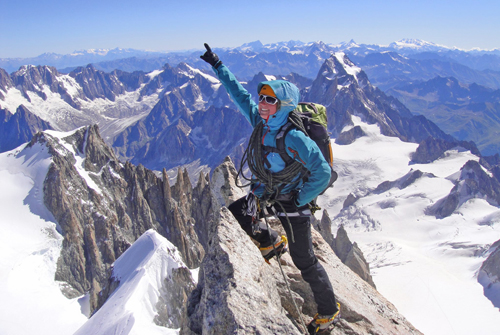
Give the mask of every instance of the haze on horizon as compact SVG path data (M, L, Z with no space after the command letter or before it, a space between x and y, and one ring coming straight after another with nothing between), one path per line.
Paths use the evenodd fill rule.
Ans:
M494 32L500 31L500 21L496 18L500 10L500 2L491 0L479 0L474 2L463 0L435 0L405 1L389 0L382 2L366 0L355 0L348 2L337 0L318 0L313 2L296 0L258 1L247 2L223 0L210 2L195 0L181 2L169 0L143 0L72 1L54 0L42 1L32 0L14 1L0 0L0 27L4 33L0 34L0 58L22 58L35 57L46 52L68 54L77 50L127 48L156 51L172 51L202 49L205 41L216 47L236 47L246 43L258 40L265 44L293 40L306 42L319 41L336 44L353 39L358 43L386 45L406 38L414 38L445 46L468 50L475 48L484 49L500 49L500 36Z

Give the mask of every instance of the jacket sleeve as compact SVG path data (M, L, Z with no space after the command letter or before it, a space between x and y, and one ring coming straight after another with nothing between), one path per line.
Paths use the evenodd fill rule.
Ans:
M216 69L212 68L221 82L242 114L243 114L254 128L261 120L261 119L258 113L258 108L257 104L253 101L251 95L239 82L226 65L222 64Z
M297 202L301 206L305 205L317 197L328 185L331 175L331 169L316 143L299 130L293 129L286 135L285 142L287 153L296 160L302 163L309 170L310 174L307 181L303 185L298 194Z

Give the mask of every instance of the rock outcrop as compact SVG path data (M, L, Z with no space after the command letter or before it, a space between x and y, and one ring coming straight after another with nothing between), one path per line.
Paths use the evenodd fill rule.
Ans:
M286 276L285 280L276 261L272 261L270 266L264 262L254 243L242 229L225 206L216 214L217 218L208 223L208 239L205 257L200 267L198 285L189 298L186 317L181 327L180 334L247 334L251 333L266 334L302 334L302 319L306 324L317 311L311 289L303 279L287 253L283 256L280 263ZM313 230L312 235L316 255L327 271L340 303L343 319L333 333L364 334L368 333L399 334L421 334L397 312L393 305L384 299L379 293L343 264L319 233ZM236 170L228 157L224 163L214 171L211 182L212 193L219 203L228 204L240 197L243 192L234 187L236 179ZM284 233L281 223L275 219L271 219L270 223L274 229ZM324 219L325 228L332 226Z
M11 114L9 111L0 109L0 152L4 152L15 148L24 143L29 142L36 133L45 130L52 129L50 124L29 111L24 105L20 105L17 109L15 114Z
M211 180L211 188L218 202L219 206L224 206L228 207L233 202L247 194L244 190L239 187L240 183L238 180L238 174L230 157L226 157L222 164L217 167L213 172Z
M456 141L452 139L440 139L431 137L427 137L426 139L420 142L418 147L416 151L412 154L411 158L413 163L419 163L424 164L432 162L437 159L443 156L444 153L449 150L455 148L461 148L472 151L470 152L476 155L481 156L479 151L473 142L460 141Z
M337 232L337 235L335 239L334 249L335 253L345 265L347 265L351 270L357 274L364 280L374 288L376 288L375 284L371 276L368 262L366 261L362 252L357 245L356 242L352 243L349 239L346 231L343 226L340 226Z
M336 238L331 231L332 222L326 210L325 210L320 221L315 220L313 224L315 229L319 232L325 241L332 249L340 260L364 280L374 288L376 288L375 284L371 276L368 262L366 261L362 252L355 242L353 244L349 239L346 231L342 225L338 229Z
M187 324L182 326L180 334L276 334L280 333L289 334L301 334L287 316L281 305L281 300L272 273L255 246L246 235L229 211L224 207L220 213L219 220L210 227L210 235L206 255L201 266L198 285L191 295L187 311Z
M484 293L487 298L492 302L495 307L500 308L500 240L494 243L490 248L488 257L483 263L479 271L478 277L478 281L483 285L484 289Z
M335 144L336 143L340 145L348 145L352 143L357 139L366 135L365 133L360 126L355 126L349 130L341 133L339 135L335 140Z
M461 205L465 202L473 198L480 198L484 199L494 206L500 205L500 184L496 178L489 175L481 165L476 161L470 160L462 167L460 176L455 185L448 195L427 208L426 212L430 215L434 215L437 217L446 217L450 215Z
M115 75L103 72L96 69L90 64L85 67L79 67L70 73L70 76L74 78L81 87L85 96L89 99L93 100L99 98L115 101L116 96L126 92L124 85L121 83Z
M404 189L405 188L412 184L417 180L423 177L435 178L435 176L430 173L424 173L419 170L415 170L411 169L407 174L400 178L394 181L385 181L378 185L371 193L379 194L387 191L392 188Z
M332 248L332 250L336 250L334 249L335 243L335 238L333 234L331 229L332 227L332 222L327 211L325 209L322 214L322 218L319 221L315 219L313 221L313 227L320 233L323 238Z
M4 100L5 99L5 95L10 88L14 86L14 84L11 79L9 75L4 69L0 68L0 100Z
M198 286L190 296L185 323L181 327L180 334L303 334L300 317L307 323L315 312L314 300L310 288L303 280L287 253L280 262L292 292L291 297L277 262L273 260L270 265L266 264L252 241L243 231L227 209L222 207L218 220L213 222L210 227L209 246L200 269ZM333 334L420 334L395 308L374 289L355 274L336 257L330 247L314 229L312 235L316 255L325 268L332 283L338 300L341 305L342 318ZM293 301L297 304L299 311L295 309Z
M14 86L20 90L22 95L31 103L31 99L28 92L34 93L44 100L47 100L47 94L43 91L43 86L48 86L51 92L57 93L65 89L57 79L56 79L59 74L56 68L47 66L39 66L27 65L21 67L18 71L14 72L11 76Z

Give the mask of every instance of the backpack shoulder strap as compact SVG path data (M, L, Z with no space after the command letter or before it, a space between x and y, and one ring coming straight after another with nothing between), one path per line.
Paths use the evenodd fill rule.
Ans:
M285 138L289 131L293 129L293 124L289 121L281 128L276 137L276 143L278 151L280 155L280 156L285 163L287 165L288 165L294 162L293 158L289 156L286 150Z
M285 138L289 131L293 129L293 125L289 120L286 124L281 127L276 136L276 147L268 146L263 146L265 151L270 152L278 153L287 166L295 161L294 159L288 155L286 151Z

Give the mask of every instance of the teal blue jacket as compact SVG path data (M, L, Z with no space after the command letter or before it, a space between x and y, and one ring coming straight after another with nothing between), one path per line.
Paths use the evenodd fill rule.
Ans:
M238 81L225 65L221 64L217 69L212 68L241 112L254 128L260 122L264 122L263 143L266 146L276 147L276 136L279 130L288 120L288 114L297 107L300 97L300 93L297 87L288 81L278 80L261 82L258 87L258 93L263 85L269 85L273 90L281 104L280 110L266 121L260 117L257 104L253 101L251 95ZM299 190L297 199L299 206L305 205L317 197L325 188L330 180L331 170L329 165L325 159L316 143L299 130L293 129L286 135L285 142L287 152L290 156L304 165L309 170L310 175L305 184L301 178L295 183L287 185L280 193L284 194ZM267 156L270 166L269 170L275 173L284 169L285 163L278 153L271 152ZM264 189L263 185L258 185L251 191L257 196L262 196Z

